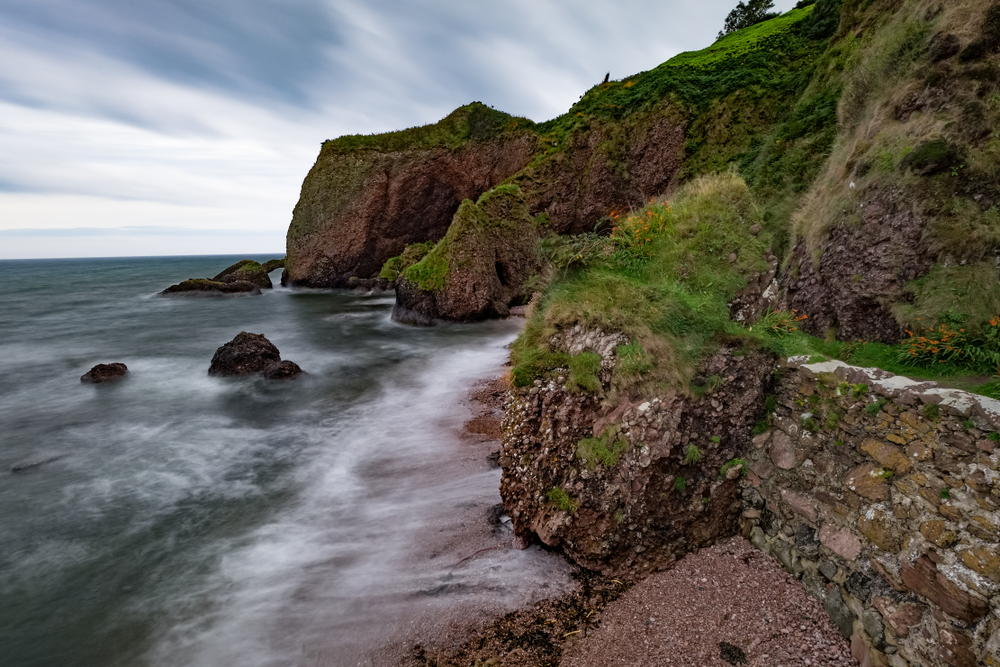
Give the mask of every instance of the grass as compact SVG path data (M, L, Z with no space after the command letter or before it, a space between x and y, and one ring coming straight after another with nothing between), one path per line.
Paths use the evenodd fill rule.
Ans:
M575 512L578 508L578 504L568 495L566 491L559 487L554 487L548 492L547 497L550 503L554 504L560 510L570 513Z
M695 464L702 459L702 455L699 449L696 445L692 444L685 449L684 464L689 466Z
M380 272L380 277L392 282L396 280L406 269L423 259L435 246L435 242L430 241L426 242L412 244L406 247L400 255L393 257L386 261Z
M581 391L594 393L601 389L601 384L598 374L600 370L602 361L600 355L592 352L583 352L569 358L568 366L569 372L566 384L568 391L575 393Z
M621 454L628 450L629 444L627 440L619 437L619 430L617 426L611 426L598 438L585 438L580 440L577 447L576 455L588 468L593 469L601 465L608 467L612 467L618 464Z
M748 230L759 218L746 183L736 173L729 172L698 178L681 188L670 206L655 201L630 216L620 216L604 251L592 262L553 281L513 349L514 379L522 387L566 360L549 347L548 341L558 330L581 323L590 328L624 332L632 341L623 347L611 379L612 395L639 387L674 386L685 391L703 354L713 345L713 338L729 327L728 302L746 283L748 274L765 269L766 235L752 236Z

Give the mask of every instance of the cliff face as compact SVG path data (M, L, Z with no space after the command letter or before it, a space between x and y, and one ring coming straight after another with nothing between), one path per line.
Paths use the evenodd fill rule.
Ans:
M286 279L294 285L317 287L343 287L351 277L370 278L377 275L385 261L413 243L442 239L463 199L474 199L523 167L528 161L535 147L535 135L518 127L518 120L478 104L461 108L436 125L379 137L348 137L325 144L315 164L307 175L287 235Z

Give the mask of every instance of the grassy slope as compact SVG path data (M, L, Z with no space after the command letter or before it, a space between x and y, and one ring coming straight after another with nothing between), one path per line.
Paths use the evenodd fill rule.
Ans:
M989 371L991 319L1000 309L1000 294L995 267L982 260L1000 249L1000 221L995 208L975 207L969 195L997 181L1000 134L973 142L972 133L983 135L981 119L1000 127L1000 95L996 91L996 65L973 60L963 66L957 92L966 102L962 108L946 108L908 125L890 115L902 95L930 84L937 75L926 54L933 29L960 30L977 16L972 2L958 2L928 23L929 3L922 0L871 0L847 3L840 29L823 51L805 37L809 8L724 38L705 51L682 55L649 72L594 88L566 115L536 127L551 138L549 153L558 151L560 134L585 129L595 118L624 123L660 98L671 97L689 105L693 112L686 167L688 175L717 171L727 163L737 165L749 189L731 174L696 181L676 194L672 213L655 204L636 213L640 221L650 216L663 230L651 232L647 256L627 258L621 239L577 238L556 243L551 255L561 257L563 272L556 276L514 350L514 382L524 385L555 367L571 365L573 360L548 349L547 339L557 330L578 322L628 333L643 362L638 373L616 369L612 392L664 386L687 388L698 360L722 339L767 346L779 354L811 354L928 378L955 378ZM846 208L830 193L844 191L851 178L864 188L909 187L931 222L927 239L945 261L911 287L912 302L897 305L897 316L906 324L966 323L984 332L964 342L987 352L975 359L955 355L943 362L935 333L916 366L909 357L911 347L821 341L798 332L786 313L783 326L765 324L750 332L728 321L725 305L769 244L779 254L802 237L816 250L837 221L835 213ZM904 160L907 154L941 138L959 147L967 163L931 177L916 176ZM718 265L730 237L752 221L764 224L760 240L741 241L737 266ZM698 191L725 191L723 210L714 210ZM735 121L748 110L759 120L755 132L746 132ZM808 56L791 65L774 53L793 52ZM729 90L730 80L747 82L738 91ZM691 243L690 229L708 244ZM957 187L960 175L967 175L971 185ZM700 283L690 266L704 267ZM781 115L775 107L784 104L792 110ZM833 2L821 2L822 10L828 14Z

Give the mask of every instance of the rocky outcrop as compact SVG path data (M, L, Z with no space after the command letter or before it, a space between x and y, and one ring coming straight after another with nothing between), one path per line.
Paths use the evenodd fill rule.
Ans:
M249 296L261 294L260 288L252 282L244 281L224 282L206 279L189 279L169 287L158 294L165 296Z
M109 364L98 364L80 378L82 383L91 384L97 384L111 382L119 380L125 377L129 372L126 364L118 362L114 362Z
M395 321L412 324L428 324L437 319L466 321L508 316L510 305L525 302L529 296L524 289L525 281L540 268L536 248L538 236L535 222L529 214L526 199L517 187L508 185L487 192L475 204L470 200L464 201L446 235L425 257L405 270L396 282L396 302L392 316Z
M215 296L260 295L262 289L271 289L273 286L269 276L270 272L284 266L284 259L273 259L262 265L253 260L245 259L231 265L211 279L189 279L169 287L159 294L164 295Z
M693 549L710 544L736 531L739 514L738 462L732 461L749 446L750 428L763 411L765 390L773 367L773 358L762 352L740 354L725 348L704 362L700 372L713 379L703 396L685 396L672 392L604 405L599 395L572 392L567 387L565 371L547 381L537 380L533 387L513 389L506 404L503 429L501 494L517 535L526 541L536 537L548 546L559 547L576 562L607 574L636 577L666 566ZM595 352L602 356L601 382L608 383L618 344L627 342L620 334L572 330L553 344L557 349ZM725 463L731 462L724 475L719 476Z
M463 199L474 199L527 165L536 147L536 135L524 127L531 122L515 119L478 103L461 108L433 126L373 137L348 137L325 143L316 162L304 181L287 235L286 279L290 284L315 287L345 287L351 277L374 278L388 258L398 255L410 244L442 239Z
M587 130L569 135L568 146L525 170L513 179L529 196L531 214L548 214L552 228L559 233L578 233L592 231L596 224L615 210L622 211L641 206L653 196L672 191L676 187L685 156L685 134L688 124L688 114L679 104L666 102L649 112L640 114L620 124L596 122Z
M268 262L270 269L252 260L242 260L226 268L212 279L212 281L227 283L249 282L263 289L271 289L273 286L268 273L282 264L272 264L282 260L272 260Z
M896 343L904 333L890 310L891 304L903 300L905 283L927 274L934 261L922 242L926 221L915 211L911 201L900 189L874 193L859 206L860 225L842 223L833 230L824 246L817 266L810 257L804 242L797 244L787 272L783 277L785 292L781 300L782 307L808 314L810 318L801 325L805 331L822 337L829 328L836 328L841 340L866 340Z
M242 376L260 374L269 379L289 379L303 372L294 362L281 360L279 350L262 334L241 332L231 341L218 348L213 357L208 373L214 376Z
M852 639L852 651L860 664L923 667L973 667L1000 663L1000 501L1000 402L928 382L920 382L875 369L852 367L837 361L809 364L804 357L789 359L774 395L777 407L771 429L756 437L748 455L749 471L743 483L743 533L803 582L810 593L820 599L845 636Z

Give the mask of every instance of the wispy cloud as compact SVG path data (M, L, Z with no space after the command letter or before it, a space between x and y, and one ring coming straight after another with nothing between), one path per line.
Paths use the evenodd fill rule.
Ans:
M540 121L560 114L608 71L615 79L655 66L677 52L710 44L733 0L578 2L423 0L403 3L378 0L150 0L126 3L119 0L8 0L0 5L0 230L4 231L0 257L25 255L47 256L53 238L82 238L50 231L89 228L124 230L144 226L172 229L227 230L236 245L241 231L268 233L272 241L283 236L301 185L322 140L343 134L385 131L436 121L458 106L476 100ZM110 232L122 255L157 254L162 235ZM190 253L200 252L206 240L190 233ZM34 236L12 230L50 230ZM790 9L795 0L782 0L778 9Z

